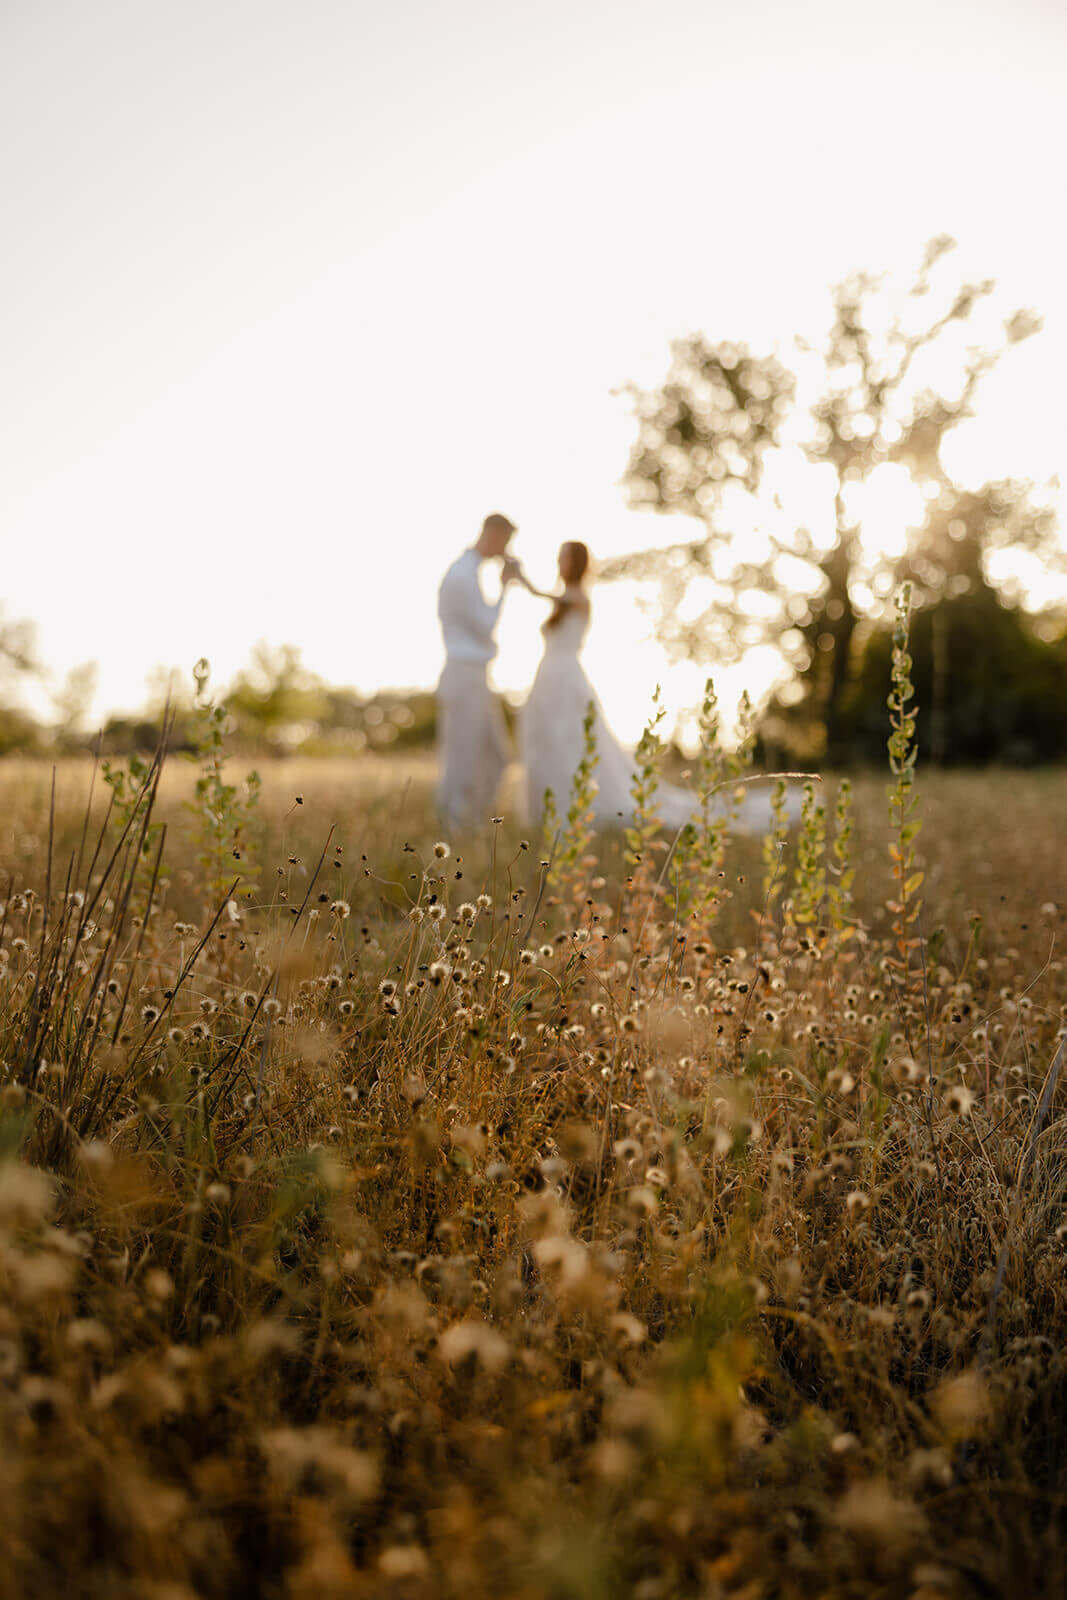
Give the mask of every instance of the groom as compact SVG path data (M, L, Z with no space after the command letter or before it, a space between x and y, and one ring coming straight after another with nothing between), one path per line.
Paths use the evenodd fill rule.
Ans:
M439 810L444 822L452 827L467 827L488 821L497 787L511 754L501 708L487 683L487 669L496 652L494 633L505 588L518 574L518 564L506 552L516 526L499 512L486 517L478 540L455 560L446 573L439 589L438 610L447 657L438 688ZM502 591L496 602L486 602L479 583L479 570L484 559L502 558Z

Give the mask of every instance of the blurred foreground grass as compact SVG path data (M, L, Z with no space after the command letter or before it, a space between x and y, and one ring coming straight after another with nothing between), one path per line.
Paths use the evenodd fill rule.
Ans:
M506 822L474 841L436 840L428 761L271 765L234 874L256 864L257 890L226 905L206 891L188 764L166 765L151 818L134 811L125 849L98 796L85 830L88 766L60 767L49 863L51 768L0 764L0 1143L0 1400L5 1428L0 1593L67 1596L640 1596L977 1596L1061 1594L1067 1498L1067 1140L1055 1057L1064 1033L1067 773L921 774L924 951L894 969L884 777L856 781L854 914L803 921L795 838L768 899L758 840L733 839L682 939L655 849L634 868L611 840L547 884L540 843ZM145 851L127 847L145 820Z

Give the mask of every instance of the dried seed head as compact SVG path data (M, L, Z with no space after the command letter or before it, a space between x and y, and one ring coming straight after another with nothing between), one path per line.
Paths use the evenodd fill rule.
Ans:
M948 1090L945 1096L945 1107L953 1115L963 1118L969 1116L976 1097L973 1092L962 1085L955 1085Z

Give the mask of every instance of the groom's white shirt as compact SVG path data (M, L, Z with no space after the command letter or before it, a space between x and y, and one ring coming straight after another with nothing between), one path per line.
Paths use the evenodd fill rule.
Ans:
M469 548L456 559L445 574L440 586L438 601L438 614L442 630L447 661L487 665L496 655L496 644L493 637L504 592L494 603L485 600L479 581L481 558L475 549Z

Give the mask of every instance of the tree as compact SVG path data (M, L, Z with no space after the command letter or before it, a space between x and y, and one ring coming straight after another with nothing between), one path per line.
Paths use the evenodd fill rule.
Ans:
M37 655L36 628L32 622L22 619L8 619L0 610L0 691L6 693L20 676L41 674L41 667Z
M19 680L29 676L40 677L42 670L36 654L36 629L31 621L7 618L0 609L0 755L21 751L27 753L36 752L46 744L46 737L36 717L17 703Z
M958 558L965 550L987 579L989 555L1011 542L1046 561L1059 559L1053 517L1033 501L1028 485L1000 483L971 491L953 481L941 456L946 436L972 414L978 386L1007 349L1036 332L1040 321L1028 311L1014 311L976 343L972 333L976 308L992 303L993 282L947 282L942 264L955 242L943 235L929 242L916 275L904 289L868 273L856 273L834 287L832 322L820 350L798 341L795 372L773 355L754 355L745 345L692 335L675 343L665 383L651 392L631 389L638 432L625 477L633 505L686 516L700 525L687 540L612 563L606 575L653 579L660 593L659 635L674 653L714 661L735 660L754 645L773 643L796 673L808 717L823 724L828 751L840 749L844 732L841 719L858 623L864 614L878 615L901 575L916 578L920 600L929 602L963 579ZM884 466L898 469L921 491L925 507L902 560L865 540L861 491Z
M70 668L58 689L52 691L51 697L56 723L56 738L61 748L75 748L85 728L96 692L99 675L98 662L90 660Z
M306 725L315 722L321 709L323 689L320 680L301 663L299 648L289 644L274 647L260 640L254 647L249 667L236 676L226 696L228 709L236 721L242 738L263 748L283 751L299 740Z
M981 575L967 590L951 591L919 610L912 619L909 643L918 711L917 732L919 747L944 764L999 762L1023 764L1067 759L1067 634L1055 641L1042 638L1022 609L1006 604ZM886 700L890 683L892 636L888 626L864 624L853 670L839 710L840 740L852 757L880 762L885 744ZM772 709L767 721L768 737L776 728L782 748L790 749L788 711L784 719Z

